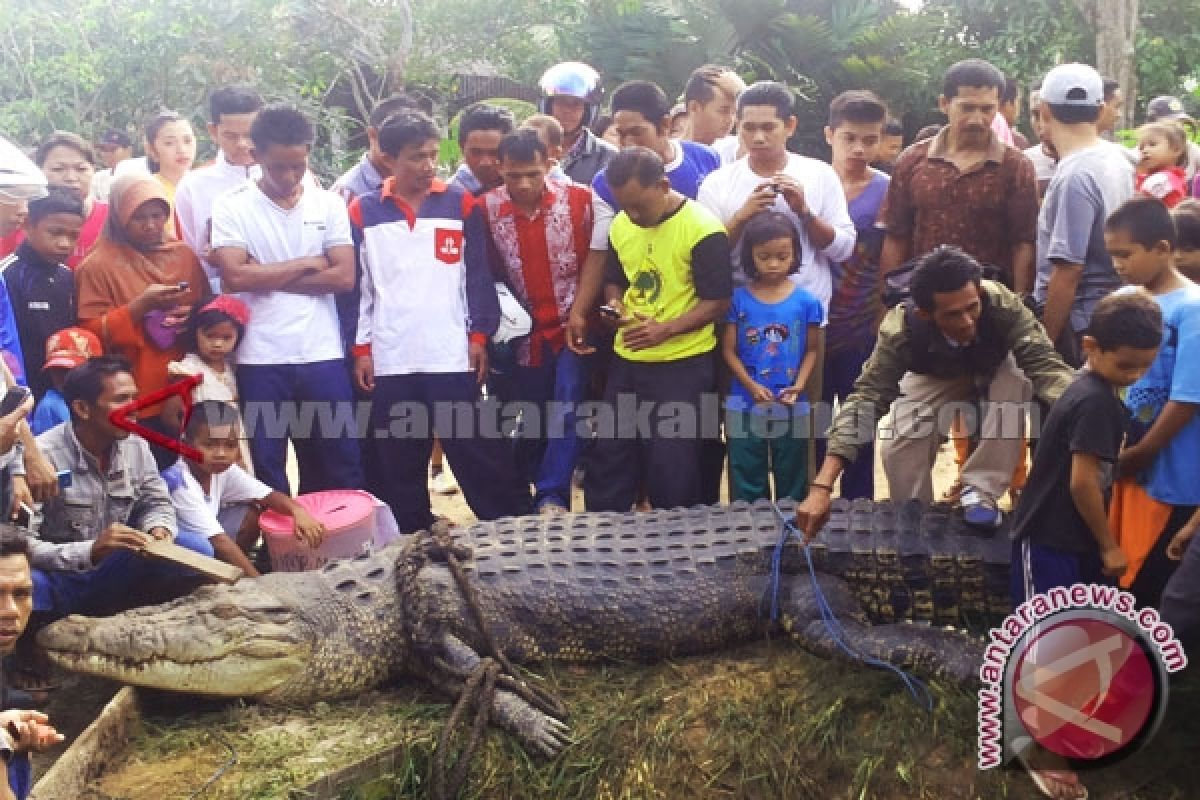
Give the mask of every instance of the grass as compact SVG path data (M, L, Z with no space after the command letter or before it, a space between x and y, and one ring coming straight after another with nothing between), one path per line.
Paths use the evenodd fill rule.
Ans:
M892 675L818 658L779 642L751 646L725 654L650 666L622 665L547 672L548 685L570 706L575 744L553 761L532 760L508 734L491 732L473 768L465 798L544 798L622 800L693 798L980 798L984 800L1034 797L1028 778L1003 771L979 772L974 768L975 698L971 693L934 683L934 711L925 713ZM448 707L420 687L404 687L366 694L354 702L291 711L244 705L197 707L194 700L157 695L147 700L148 724L117 767L94 785L96 798L186 798L229 759L221 737L236 749L239 761L202 796L209 798L280 800L292 789L396 743L407 744L390 775L344 791L346 800L425 797L429 760ZM1200 734L1200 681L1188 680L1173 688L1167 724L1152 746L1124 764L1084 776L1094 797L1165 798L1192 796L1193 743Z

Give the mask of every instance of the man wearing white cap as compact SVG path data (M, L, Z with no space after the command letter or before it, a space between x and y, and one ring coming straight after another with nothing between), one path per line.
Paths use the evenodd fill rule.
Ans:
M1103 79L1094 68L1081 64L1063 64L1049 71L1042 84L1040 111L1043 125L1059 156L1056 174L1048 186L1039 220L1037 246L1037 273L1034 292L1047 333L1067 362L1075 367L1081 364L1080 338L1098 300L1122 284L1104 245L1103 228L1108 214L1133 195L1133 167L1098 136L1097 123L1104 100Z

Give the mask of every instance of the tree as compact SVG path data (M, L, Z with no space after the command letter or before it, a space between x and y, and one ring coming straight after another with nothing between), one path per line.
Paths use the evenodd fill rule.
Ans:
M1134 68L1135 46L1138 23L1138 0L1074 0L1095 36L1096 66L1103 75L1116 79L1129 99L1123 109L1125 128L1132 124L1136 102L1136 72Z

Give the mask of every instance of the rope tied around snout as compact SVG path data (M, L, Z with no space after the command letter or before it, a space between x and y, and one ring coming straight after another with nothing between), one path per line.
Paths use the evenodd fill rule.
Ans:
M487 727L497 690L502 689L515 695L537 710L563 722L568 714L565 704L547 690L528 684L517 672L489 630L474 586L470 582L461 563L472 558L471 548L453 540L448 525L437 523L428 531L415 532L397 561L398 588L404 609L403 626L412 651L425 660L428 666L450 679L457 688L458 699L439 737L430 768L430 792L434 800L448 800L458 796ZM431 563L444 564L451 574L468 612L469 619L484 647L480 660L471 670L448 663L436 649L446 622L435 611L431 598L424 597L417 582L420 571ZM457 729L465 725L468 711L473 711L467 742L459 754L452 773L448 773L450 743Z

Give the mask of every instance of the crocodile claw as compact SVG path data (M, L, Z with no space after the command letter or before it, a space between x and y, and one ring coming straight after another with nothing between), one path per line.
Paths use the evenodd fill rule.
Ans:
M548 758L554 758L569 744L573 743L570 734L570 726L548 715L539 713L537 719L530 730L526 731L524 738L527 745Z

